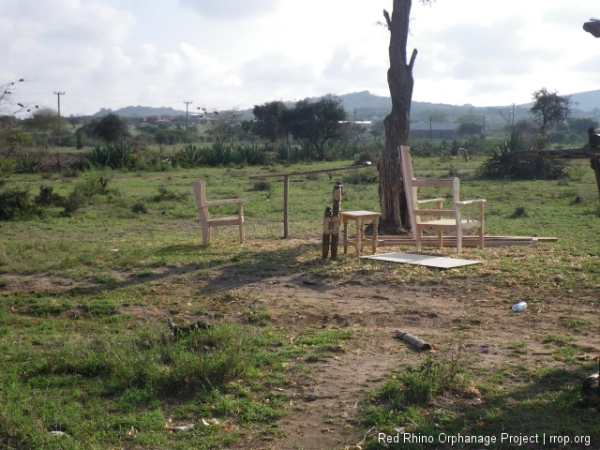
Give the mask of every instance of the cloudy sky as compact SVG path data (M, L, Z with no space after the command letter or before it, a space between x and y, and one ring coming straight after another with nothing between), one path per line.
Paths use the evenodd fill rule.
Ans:
M342 94L366 90L377 95L389 95L386 82L388 30L378 25L384 8L391 10L391 0L0 0L0 84L23 77L27 82L19 84L19 100L56 107L55 90L67 93L61 99L61 114L91 114L103 107L115 109L129 105L164 106L185 110L184 99L211 109L246 108L272 100L294 100L326 94ZM600 41L582 30L582 24L591 17L600 17L599 0L439 0L429 8L414 0L408 52L416 47L419 52L415 66L414 100L480 106L529 102L533 91L544 87L565 94L600 89Z

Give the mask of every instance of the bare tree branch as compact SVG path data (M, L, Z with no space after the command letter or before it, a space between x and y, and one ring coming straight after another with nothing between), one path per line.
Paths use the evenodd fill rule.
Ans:
M418 50L415 48L412 53L409 64L408 65L409 70L412 72L413 67L416 57L418 53Z
M391 19L389 13L385 10L383 10L383 14L387 24L387 28L390 29L391 29Z

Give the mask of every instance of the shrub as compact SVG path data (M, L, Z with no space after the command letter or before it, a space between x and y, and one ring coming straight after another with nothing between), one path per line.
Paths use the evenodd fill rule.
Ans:
M185 193L178 193L170 191L165 187L159 187L158 190L159 194L151 198L151 202L174 201L182 201L186 198L187 194Z
M29 192L26 189L14 188L0 192L0 220L5 221L16 219L21 219L30 217L36 214L41 216L41 210L39 210L31 200Z
M480 167L480 176L484 178L499 179L507 178L520 179L557 179L566 175L566 163L561 160L550 160L542 158L522 158L514 152L521 150L526 150L534 146L523 136L519 130L513 130L509 145L505 142L502 148L498 148Z
M34 203L38 206L42 207L55 206L63 206L64 198L58 194L53 193L53 188L51 187L40 186L40 191L38 195L34 199Z
M265 180L261 180L254 182L254 184L252 190L255 191L270 191L272 190L272 186L270 182Z
M4 157L0 157L0 175L13 172L15 170L16 164L12 161Z
M357 185L366 184L375 184L379 182L379 175L377 171L368 169L358 169L348 173L343 179L344 183Z
M145 204L142 202L136 202L131 208L132 212L137 213L141 213L146 214L149 212L148 211Z
M63 200L62 206L64 207L64 215L69 216L73 215L84 203L84 199L79 195L75 191Z

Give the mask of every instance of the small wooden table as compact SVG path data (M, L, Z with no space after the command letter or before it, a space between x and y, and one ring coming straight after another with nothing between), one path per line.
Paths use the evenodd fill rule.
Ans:
M355 245L357 256L360 256L362 248L365 246L372 246L372 254L375 254L377 250L378 238L378 225L381 214L382 213L361 210L357 211L353 211L341 212L341 216L343 225L343 234L344 254L347 254L348 243ZM356 225L356 239L349 239L348 234L347 227L349 219L355 221ZM371 239L364 239L364 223L371 220L373 227L373 234Z

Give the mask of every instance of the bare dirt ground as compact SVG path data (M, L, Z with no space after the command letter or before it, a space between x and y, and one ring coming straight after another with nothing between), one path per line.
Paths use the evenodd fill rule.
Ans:
M292 449L340 449L354 445L365 439L364 431L358 432L353 425L358 403L392 370L423 361L425 356L414 351L395 337L395 330L401 329L439 347L440 351L461 341L464 355L476 357L478 367L492 367L502 364L532 366L540 363L549 366L562 363L553 360L552 351L541 343L543 336L552 334L573 335L573 330L568 326L574 318L586 318L597 330L598 320L595 307L571 301L579 295L571 292L568 299L551 291L542 296L543 300L521 313L511 312L509 307L532 293L519 285L500 290L480 283L457 282L431 286L416 285L398 286L377 285L355 278L347 280L324 280L307 276L293 276L264 280L253 283L249 280L237 280L244 286L237 288L264 299L264 305L273 316L274 326L290 326L298 332L307 327L338 328L350 327L356 335L334 358L314 363L310 376L298 380L288 388L293 399L289 417L281 423L286 435L278 441L263 444L261 448ZM594 357L600 352L595 336L580 336L575 334L575 344L581 352ZM512 350L507 343L525 339L528 352L515 358L508 355ZM467 393L457 400L466 403L480 400ZM216 281L206 288L219 289L226 287ZM226 285L232 288L230 279Z
M573 318L584 318L592 329L598 329L600 323L596 308L584 299L591 293L554 290L533 292L539 300L522 313L510 312L511 305L532 295L531 288L518 287L494 288L478 281L448 281L441 284L388 286L358 275L343 279L325 279L309 275L262 278L228 274L202 283L194 289L195 295L216 292L239 292L259 299L260 307L272 315L271 326L287 328L298 334L308 327L351 329L356 333L332 357L307 364L310 370L295 377L284 390L291 398L288 416L279 424L284 432L275 441L261 441L259 435L248 435L241 448L306 449L335 449L350 448L365 439L374 437L356 428L355 421L359 403L393 370L399 370L407 364L419 364L425 357L395 338L395 330L401 329L437 346L439 352L461 341L464 355L475 357L477 367L493 367L503 364L516 366L561 365L552 357L552 350L541 343L544 335L557 334L574 337L581 354L597 356L600 350L596 337L578 333L572 326ZM44 291L65 292L73 288L73 282L39 275L27 279L8 274L12 288L2 290L3 295L18 292L29 293ZM160 307L123 307L123 312L144 319L158 318L169 311ZM508 343L523 339L527 344L527 352L515 358ZM182 311L176 318L184 322L194 317ZM467 396L458 401L472 402L474 398Z

